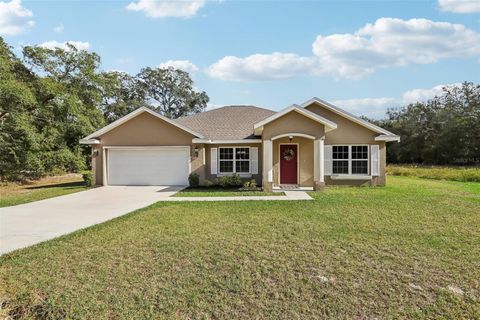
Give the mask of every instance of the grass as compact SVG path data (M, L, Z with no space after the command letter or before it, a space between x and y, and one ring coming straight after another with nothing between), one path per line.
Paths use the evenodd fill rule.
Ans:
M398 165L387 165L387 172L389 175L400 176L409 176L430 179L469 182L480 182L480 167L474 168L452 167L430 166L420 166Z
M0 257L0 302L3 298L4 312L15 318L112 318L116 319L147 318L163 319L176 318L263 318L282 319L325 318L389 319L402 318L480 319L480 189L473 184L402 177L388 177L388 187L328 188L322 193L311 193L316 201L197 202L159 203L106 223Z
M6 207L40 200L81 191L86 189L83 183L82 177L78 175L71 175L48 177L39 180L24 184L14 183L4 183L0 184L0 207Z
M174 195L174 197L210 197L233 196L281 196L285 194L282 192L275 192L253 191L241 190L233 188L207 187L198 187L196 188L191 187L184 189Z

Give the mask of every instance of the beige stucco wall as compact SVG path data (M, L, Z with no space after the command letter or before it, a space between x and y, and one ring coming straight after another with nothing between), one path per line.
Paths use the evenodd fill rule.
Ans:
M248 180L255 179L260 186L263 179L261 179L262 175L261 174L263 169L262 164L262 153L263 151L261 143L251 143L249 144L221 144L223 145L213 144L205 145L205 149L206 161L207 165L205 167L205 178L212 182L220 175L216 174L211 174L211 148L217 148L217 153L219 147L258 147L258 174L254 174L249 177L242 177L242 180Z
M92 158L92 168L94 171L96 185L102 185L102 167L103 155L102 150L104 146L191 146L191 171L199 174L202 179L205 175L205 166L203 165L202 152L203 145L197 145L200 149L199 156L195 157L192 141L193 135L171 124L145 112L113 129L100 137L100 144L93 147L94 150L98 150L98 155Z
M278 135L290 133L300 133L310 135L318 139L324 136L324 126L321 124L297 112L291 112L265 125L262 136L262 140L268 140ZM314 183L314 153L313 140L311 139L294 136L291 142L298 143L299 155L299 170L298 175L299 185L303 187L313 187ZM289 143L290 141L288 137L274 140L272 144L273 152L272 162L273 168L273 185L279 185L279 145L282 143ZM266 182L267 176L267 172L263 172L263 176Z
M293 111L265 125L262 135L262 139L266 140L281 134L292 133L301 133L310 135L320 139L324 134L324 126L321 124L307 117L296 112Z
M326 109L317 103L313 103L305 108L306 109L330 120L337 124L337 129L325 133L325 145L346 144L358 144L379 145L380 153L380 176L374 178L370 181L341 180L332 180L327 176L325 180L326 184L361 185L367 184L370 185L385 185L386 165L386 146L385 142L375 141L375 137L379 135L379 134ZM369 162L369 168L371 165Z

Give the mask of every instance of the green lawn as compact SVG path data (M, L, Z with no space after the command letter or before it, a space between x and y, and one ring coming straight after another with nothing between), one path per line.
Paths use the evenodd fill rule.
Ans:
M233 196L281 196L285 194L282 192L272 192L256 191L252 191L240 190L231 188L201 187L196 188L187 188L182 190L174 195L174 197L210 197Z
M284 202L280 201L210 202L159 203L106 223L73 234L4 256L0 260L0 296L5 311L15 318L84 318L97 319L192 318L196 319L267 318L278 319L339 318L373 319L416 318L471 319L480 318L480 190L477 185L403 177L388 177L388 187L330 188L320 194L312 193L316 201Z
M6 183L0 184L0 207L5 207L36 201L76 192L86 190L81 176L75 175L68 175L64 176L48 177L28 184Z

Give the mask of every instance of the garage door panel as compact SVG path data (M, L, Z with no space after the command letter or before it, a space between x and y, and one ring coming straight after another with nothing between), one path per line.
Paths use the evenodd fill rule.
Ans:
M140 150L128 149L109 149L107 162L108 180L109 185L188 185L189 157L189 148L167 149Z

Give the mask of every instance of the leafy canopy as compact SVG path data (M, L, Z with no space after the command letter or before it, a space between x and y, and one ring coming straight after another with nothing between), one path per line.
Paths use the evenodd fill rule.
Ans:
M23 49L23 61L16 57L11 49L0 36L0 180L12 180L37 177L58 172L77 172L89 167L89 149L79 145L79 140L86 135L142 106L148 107L168 117L174 118L199 112L204 110L209 99L205 92L196 92L193 83L187 72L173 69L158 69L144 68L139 74L134 76L120 72L104 72L100 70L101 60L96 53L78 49L69 43L65 49L57 48L52 49L35 46L28 46Z

